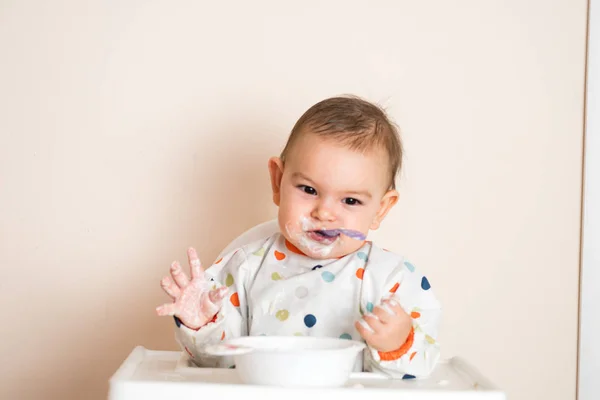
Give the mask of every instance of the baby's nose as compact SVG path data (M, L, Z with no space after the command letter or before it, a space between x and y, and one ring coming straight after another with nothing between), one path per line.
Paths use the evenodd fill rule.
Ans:
M317 219L321 221L335 221L335 213L334 208L327 202L325 201L318 204L313 211L313 218Z

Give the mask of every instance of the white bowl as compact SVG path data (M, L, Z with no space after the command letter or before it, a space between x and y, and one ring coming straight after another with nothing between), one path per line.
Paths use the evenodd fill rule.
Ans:
M212 355L234 357L236 370L242 382L249 384L282 386L289 387L337 387L342 386L347 382L359 355L365 347L364 343L355 341L333 338L285 336L251 336L232 339L220 344L206 347L206 352Z

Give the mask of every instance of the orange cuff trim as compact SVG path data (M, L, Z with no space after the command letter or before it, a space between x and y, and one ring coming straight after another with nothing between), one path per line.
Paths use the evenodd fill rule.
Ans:
M408 353L414 342L414 327L411 327L411 330L405 342L398 350L387 352L378 352L381 361L392 361L396 360L400 358L404 355Z

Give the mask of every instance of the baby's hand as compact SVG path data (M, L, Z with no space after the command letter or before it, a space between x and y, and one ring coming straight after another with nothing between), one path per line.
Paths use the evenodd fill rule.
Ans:
M399 304L396 300L393 299L383 300L382 304L375 307L372 313L365 314L362 319L356 322L355 327L369 346L378 351L383 352L389 352L397 350L404 344L407 339L412 327L412 319Z
M183 324L192 329L198 329L207 324L219 312L224 297L227 290L226 286L211 291L211 282L206 280L205 275L195 249L191 248L188 251L188 258L191 271L191 282L182 270L179 262L173 262L170 269L172 280L167 276L161 280L161 286L166 293L173 299L173 302L157 307L156 311L159 316L176 316Z

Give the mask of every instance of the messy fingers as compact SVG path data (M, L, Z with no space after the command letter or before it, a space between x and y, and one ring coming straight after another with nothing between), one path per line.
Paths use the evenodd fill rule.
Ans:
M363 316L363 319L370 328L376 333L381 332L383 329L383 324L375 314L371 313L368 313Z
M374 308L373 310L373 314L384 324L385 324L389 323L395 319L396 315L396 314L392 309L387 303L382 303Z
M222 287L215 290L210 291L207 295L203 296L201 307L202 311L205 316L209 318L213 316L219 312L221 308L223 300L227 291L227 287Z
M189 279L188 278L182 270L180 264L176 261L171 264L171 268L170 269L171 275L175 283L182 289L186 287L189 283Z
M164 277L161 281L160 284L163 290L174 300L178 297L179 297L181 292L180 291L179 287L167 276L168 277Z
M202 268L201 263L196 251L193 247L190 247L187 252L188 256L188 261L190 266L192 279L203 278L204 272Z
M385 304L393 311L395 315L401 316L405 314L406 314L406 312L397 300L393 298L392 298L385 300L383 304Z
M228 291L228 287L224 286L212 291L209 294L209 300L214 304L220 304Z
M360 319L355 323L355 327L358 332L361 336L368 343L369 343L374 339L375 333L366 322L362 319Z
M169 304L164 304L156 308L157 315L160 316L172 316L176 314L178 310L177 311L177 307L175 303L171 303Z

